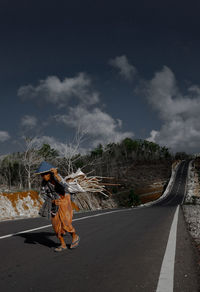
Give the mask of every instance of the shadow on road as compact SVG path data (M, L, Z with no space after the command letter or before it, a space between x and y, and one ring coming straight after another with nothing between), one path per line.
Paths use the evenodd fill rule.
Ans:
M24 243L31 244L38 244L46 246L50 248L54 248L60 246L60 243L56 242L56 239L55 240L55 241L50 238L50 237L54 237L56 238L55 233L51 232L40 232L36 233L26 233L14 235L20 237L21 237L25 239ZM70 247L71 243L66 242L66 244L67 248L70 249ZM69 241L70 238L69 238L66 233L65 237L68 239L67 241ZM66 241L66 239L64 240Z
M51 232L40 232L38 233L27 233L14 235L21 237L25 239L24 243L31 244L40 244L46 246L50 248L53 248L58 246L58 244L49 237L55 237L55 233Z

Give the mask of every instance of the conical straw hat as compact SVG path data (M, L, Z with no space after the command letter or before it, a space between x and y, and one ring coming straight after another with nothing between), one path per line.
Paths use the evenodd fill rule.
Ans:
M48 172L52 169L50 168L56 168L54 166L44 161L40 164L40 165L35 173L36 174L40 174Z

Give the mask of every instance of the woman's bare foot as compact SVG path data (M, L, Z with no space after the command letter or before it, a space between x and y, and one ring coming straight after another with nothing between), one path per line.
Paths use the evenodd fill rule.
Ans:
M80 237L76 234L74 233L72 236L72 243L70 247L72 249L78 247L80 241Z
M66 246L62 246L62 245L54 249L55 252L60 252L67 249L67 247Z

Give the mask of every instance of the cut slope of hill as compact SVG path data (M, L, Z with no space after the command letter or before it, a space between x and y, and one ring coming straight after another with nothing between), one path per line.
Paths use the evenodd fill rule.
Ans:
M158 161L154 162L143 162L130 164L125 167L118 167L118 178L114 181L119 183L121 186L114 188L115 195L113 192L113 198L117 201L119 205L124 206L129 205L130 196L130 192L134 192L134 193L138 198L141 203L145 203L149 201L157 199L162 194L166 187L171 175L172 166L171 161Z

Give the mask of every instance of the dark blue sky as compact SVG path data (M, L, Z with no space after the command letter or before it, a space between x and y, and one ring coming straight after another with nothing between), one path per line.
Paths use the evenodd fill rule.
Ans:
M1 99L0 118L0 154L14 151L19 149L16 143L22 134L32 133L55 138L53 145L63 142L74 131L76 124L62 123L54 116L63 115L71 119L78 119L75 113L78 106L86 111L80 111L83 115L84 125L93 121L93 116L87 116L98 108L96 136L92 130L88 130L92 145L105 141L109 143L109 137L117 136L116 141L128 135L137 138L150 138L154 141L167 146L177 151L182 150L193 152L197 152L200 145L200 132L198 126L198 113L194 113L195 119L188 118L196 110L200 97L196 90L194 95L188 93L188 88L200 85L200 60L199 56L200 48L200 20L199 15L200 5L198 1L90 1L8 1L1 1L0 8L0 34L1 38L0 57L0 95ZM45 81L50 76L56 76L62 84L66 77L75 80L81 71L89 78L84 81L83 92L69 93L69 88L65 88L63 94L67 96L68 101L60 106L59 102L64 100L65 96L58 96L57 102L50 102L51 95L48 91L48 98L44 99L45 91L38 88L41 80ZM162 109L155 104L156 95L159 91L164 108L173 103L172 108L178 107L176 111L167 118ZM86 87L89 95L98 91L98 101L91 106L79 98L77 94L84 94ZM131 66L138 73L130 74L130 78L120 73L121 66ZM35 98L29 99L30 89L26 95L18 93L20 88L28 85L32 86ZM111 65L111 60L124 56L127 63ZM99 127L102 121L102 128L107 122L112 124L104 138L103 131ZM186 99L192 100L192 111ZM173 92L170 96L166 94L170 87ZM171 132L166 135L167 127ZM165 65L169 69L162 71ZM179 138L173 141L173 135ZM162 80L166 80L167 88ZM68 114L71 107L71 115ZM73 90L76 86L76 80Z

